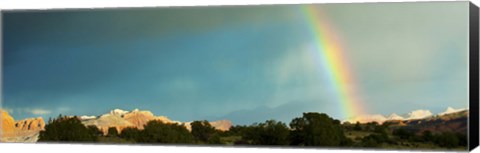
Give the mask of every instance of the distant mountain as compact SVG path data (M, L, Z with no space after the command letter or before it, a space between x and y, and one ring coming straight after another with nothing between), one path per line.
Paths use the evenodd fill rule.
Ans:
M468 128L467 124L469 111L466 109L456 109L449 107L444 111L434 116L429 110L416 110L411 112L404 116L398 115L394 113L387 117L379 114L369 115L362 115L346 120L352 123L359 122L364 123L374 121L380 123L388 123L392 128L403 127L417 132L421 132L427 130L434 132L441 132L446 131L466 133ZM92 125L96 126L106 135L109 127L115 127L120 132L127 127L132 127L142 129L144 125L150 121L157 120L167 123L177 123L183 125L189 130L191 130L190 122L183 122L172 120L165 116L156 116L150 111L135 109L131 111L127 111L119 109L114 109L105 114L98 116L82 116L78 117L84 125ZM36 142L38 139L39 131L44 130L45 124L43 118L32 118L15 121L6 111L0 109L1 115L1 119L0 142ZM232 122L229 120L217 120L209 123L218 130L226 131L232 126Z
M346 120L346 122L355 123L357 122L362 123L373 122L382 123L388 119L382 115L378 114L371 115L367 114L363 115L360 115L355 117L349 118L351 119Z
M448 107L444 112L437 114L439 115L434 115L431 111L427 110L423 110L421 109L412 111L405 116L402 116L395 113L392 113L390 116L386 117L382 115L378 114L370 115L369 114L361 115L354 117L348 119L343 122L347 121L351 123L360 122L360 123L375 122L382 123L388 121L402 120L400 121L409 120L415 120L424 119L436 116L440 116L454 113L461 112L466 110L468 109L454 109L450 107Z
M109 127L115 127L120 133L124 128L131 127L137 128L139 129L143 129L143 126L147 124L150 120L157 120L161 121L165 123L176 123L184 125L187 129L191 130L190 123L192 122L184 122L176 121L172 120L165 116L156 116L149 111L142 111L135 109L131 111L127 111L119 109L114 109L108 113L104 114L99 117L91 116L85 116L79 117L83 124L87 125L93 125L98 127L106 135ZM210 122L211 125L217 129L224 131L229 129L232 125L231 121L225 120Z
M401 116L396 114L397 113L393 113L386 119L389 120L404 120L405 118Z
M459 112L466 110L465 108L461 109L455 109L451 107L449 107L443 112L438 114L438 115L442 115L454 113Z
M394 127L397 126L406 128L414 131L420 133L427 130L435 133L448 131L451 132L456 132L466 134L468 127L468 122L469 110L464 110L446 114L444 112L440 115L431 116L426 118L420 119L401 120L391 121L384 122L387 123Z
M408 112L408 117L405 119L408 120L421 119L429 117L433 115L429 110L415 110L413 111L409 113Z

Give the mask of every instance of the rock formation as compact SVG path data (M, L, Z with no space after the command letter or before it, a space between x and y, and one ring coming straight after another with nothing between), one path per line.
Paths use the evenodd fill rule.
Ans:
M184 126L191 131L190 122L184 122L176 121L172 120L165 116L155 116L152 112L148 111L143 111L136 109L130 111L126 111L119 109L115 109L106 114L103 115L98 118L86 117L81 117L82 123L86 125L94 125L98 127L106 135L108 131L108 128L113 127L117 128L117 131L121 132L124 128L131 127L142 129L149 121L153 120L157 120L161 121L165 123L176 123ZM219 120L221 121L209 122L212 126L219 130L225 131L229 129L232 125L231 121L225 120Z
M0 117L2 121L0 125L1 129L0 138L0 142L36 142L38 139L39 131L44 130L45 124L44 119L40 117L38 118L34 118L26 119L15 122L14 118L9 115L8 112L4 111L5 110L0 110L1 111L1 115Z
M409 113L408 112L408 117L405 119L410 120L421 119L425 118L430 117L433 115L429 110L417 110L413 111Z
M210 122L211 125L217 129L223 131L228 131L232 125L231 121L227 120L220 120L218 121Z
M463 111L468 109L455 109L451 107L448 107L445 111L438 114L439 115L443 115L450 114Z
M9 136L14 134L15 132L15 122L13 118L14 117L11 117L7 111L1 110L0 109L1 114L0 119L1 117L1 125L0 123L1 130L0 137Z
M351 123L355 123L357 122L364 123L373 122L382 123L386 121L388 119L382 115L378 114L371 115L367 114L363 115L360 115L355 117L349 118L351 119L345 120Z
M396 114L397 113L394 113L390 115L387 119L388 120L404 120L404 117L401 116Z
M468 114L468 109L455 109L451 107L449 107L443 112L439 113L435 116L431 111L427 110L423 110L421 109L412 111L404 116L398 115L394 113L387 117L385 117L379 114L371 115L370 114L360 115L350 118L344 121L345 122L356 123L357 121L361 123L365 123L374 121L380 123L382 123L386 121L390 122L399 121L398 123L405 123L402 121L413 120L419 120L437 117L440 116L448 117L452 116L448 114L456 114L460 112L464 112L463 113L467 112Z
M425 118L419 119L415 119L399 121L400 120L394 121L388 121L391 127L400 126L410 129L417 132L417 134L421 134L422 132L427 130L433 133L447 132L451 132L467 134L468 130L468 110L464 110L462 111L458 111L451 113L439 115L432 116Z
M87 126L91 125L95 125L96 126L105 134L107 134L108 128L113 127L117 128L117 131L121 131L123 129L127 127L131 127L135 126L131 123L122 118L120 115L114 114L106 114L101 116L97 119L93 119L87 120L82 121L83 124Z
M15 128L22 131L35 131L44 130L45 124L43 118L39 117L37 118L31 118L18 121L15 124Z
M125 120L133 124L136 128L143 129L143 126L148 122L152 120L157 119L150 111L140 111L137 109L136 109L131 112L125 114L123 117ZM160 120L163 122L167 123L171 123L172 121L165 117L162 118L158 120Z

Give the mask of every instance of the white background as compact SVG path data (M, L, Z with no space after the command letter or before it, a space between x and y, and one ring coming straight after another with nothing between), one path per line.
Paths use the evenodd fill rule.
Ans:
M216 147L203 147L181 146L150 146L128 145L103 145L81 144L35 144L3 143L0 146L0 152L16 153L21 152L34 152L38 153L47 151L53 153L59 152L66 153L79 153L96 152L111 153L109 152L124 153L163 152L212 152L235 153L260 153L271 152L280 153L295 152L301 153L324 152L332 152L337 153L344 152L355 153L360 152L364 153L369 152L409 152L414 153L414 151L400 151L348 150L326 149L302 149L280 148L248 148ZM229 0L225 0L221 1L217 0L0 0L0 9L6 10L15 9L41 9L64 8L95 8L116 7L173 6L185 6L224 5L234 5L257 4L287 4L310 3L339 3L362 2L399 2L399 0L243 0L239 1ZM471 0L478 6L480 5L480 0ZM426 1L424 0L401 0L402 2L411 1ZM474 152L480 152L480 149L476 149ZM443 0L434 0L438 2Z

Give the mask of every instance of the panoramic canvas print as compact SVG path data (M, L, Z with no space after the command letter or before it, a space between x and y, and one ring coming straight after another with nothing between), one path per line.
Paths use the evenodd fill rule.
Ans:
M1 142L123 144L274 147L313 148L359 148L425 150L468 150L469 88L469 2L423 2L417 3L301 4L275 5L161 7L145 8L27 10L2 11L2 73Z

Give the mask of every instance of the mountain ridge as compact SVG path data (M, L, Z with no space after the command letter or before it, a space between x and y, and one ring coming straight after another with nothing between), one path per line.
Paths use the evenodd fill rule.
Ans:
M365 114L350 118L343 121L344 122L356 123L357 121L361 123L373 122L382 123L387 121L402 120L400 121L409 120L415 120L428 118L438 116L446 115L450 114L464 111L468 111L468 109L464 108L459 109L455 109L451 107L446 107L448 108L444 111L437 114L433 114L430 110L424 110L422 109L414 110L402 116L395 113L393 113L387 117L384 116L380 114Z
M184 125L188 130L191 130L190 122L183 122L172 120L165 116L155 116L151 111L145 110L134 109L131 111L127 111L120 109L113 109L109 113L98 116L100 117L90 116L84 116L79 118L85 126L92 125L96 126L106 135L108 132L108 128L114 127L120 132L127 127L131 127L139 129L143 129L143 126L147 124L149 121L156 120L161 121L165 123L176 124ZM210 122L213 127L218 130L225 131L229 129L232 125L231 121L227 120L219 120Z
M457 132L465 132L467 127L466 122L469 113L468 109L456 109L448 107L445 111L434 115L428 110L416 110L412 111L406 115L400 115L393 113L387 117L379 114L359 116L356 119L362 119L363 123L375 121L382 124L387 122L392 125L412 128L418 131L423 131L427 130L436 131L446 131L453 130ZM81 116L76 116L85 126L92 125L96 126L106 135L109 127L115 127L119 132L128 127L132 127L142 129L145 124L153 120L158 120L167 123L176 123L184 126L190 131L191 129L190 122L184 122L172 120L165 116L155 116L152 112L145 110L134 109L131 111L127 111L119 109L115 109L103 114L96 116L89 116L85 115ZM16 120L4 110L0 109L1 113L1 119L0 142L36 142L40 131L45 129L45 121L41 117ZM233 125L231 121L223 119L209 122L216 130L227 131Z

